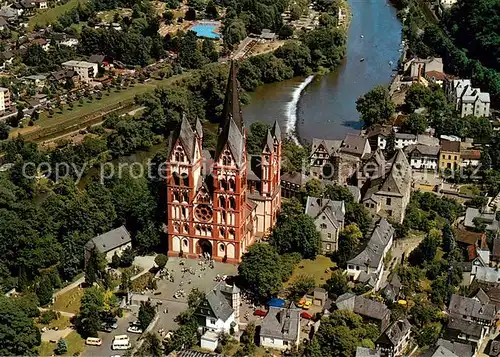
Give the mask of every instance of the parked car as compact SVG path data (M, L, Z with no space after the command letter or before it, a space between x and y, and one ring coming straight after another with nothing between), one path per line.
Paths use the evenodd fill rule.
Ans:
M307 299L303 306L303 309L307 309L306 310L310 308L312 305L312 301L311 299Z
M310 320L313 318L312 315L307 312L303 311L302 313L301 311L300 317Z
M262 309L258 309L254 311L254 315L257 316L265 317L267 315L267 311L261 310Z
M100 328L101 331L109 333L110 332L113 330L111 326L106 323L103 323Z
M303 297L297 304L297 307L303 307L306 301Z
M140 327L133 325L134 326L130 326L127 330L127 332L141 334L143 333L143 331Z

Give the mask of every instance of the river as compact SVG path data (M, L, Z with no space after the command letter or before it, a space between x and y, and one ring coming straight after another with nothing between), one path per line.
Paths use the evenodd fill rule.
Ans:
M295 78L291 80L260 86L251 96L251 102L242 109L247 126L256 121L272 123L277 119L281 126L291 135L295 134L304 143L310 142L313 137L333 139L341 139L349 132L359 130L361 126L355 102L357 98L377 85L390 83L392 74L398 63L402 26L396 15L396 9L386 0L348 0L353 15L348 34L346 56L341 66L328 75L304 78Z

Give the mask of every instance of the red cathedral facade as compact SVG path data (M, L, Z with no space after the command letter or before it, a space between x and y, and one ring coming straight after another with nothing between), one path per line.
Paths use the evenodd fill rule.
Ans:
M223 116L219 129L217 146L215 152L210 152L202 148L203 130L200 120L196 120L194 128L185 116L179 128L169 139L169 156L166 167L167 171L167 215L168 255L193 258L208 254L215 260L236 263L241 261L241 257L256 240L268 235L275 224L277 215L281 205L280 172L282 142L280 129L277 122L268 131L260 155L248 155L246 148L247 129L245 127L239 101L239 86L236 76L236 64L232 62L225 96Z

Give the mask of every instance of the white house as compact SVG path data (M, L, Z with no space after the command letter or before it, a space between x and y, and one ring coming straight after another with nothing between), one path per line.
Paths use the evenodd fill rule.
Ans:
M238 331L240 299L240 289L234 285L230 286L224 282L220 282L206 293L206 299L199 307L196 313L204 321L203 330L218 333L222 332L229 333L233 330Z
M439 3L441 7L445 8L449 8L454 5L457 1L458 0L439 0Z
M64 68L76 71L80 77L83 82L89 83L98 73L98 63L92 63L84 61L78 61L73 60L62 63L63 68Z
M294 306L293 302L289 308L270 307L269 311L262 323L260 334L260 345L269 348L284 350L292 348L299 345L300 339L300 312L302 311Z
M9 88L6 88L0 87L0 113L2 113L6 111L6 109L9 109L11 105L10 97L10 93L8 89Z
M125 227L121 226L122 227L117 228L95 237L88 241L85 245L85 261L87 261L91 254L92 250L97 249L98 252L104 254L108 262L111 262L112 258L115 253L120 257L124 250L131 247L131 237L129 233Z
M490 117L490 96L488 92L483 92L478 88L473 88L470 79L455 79L457 80L446 81L445 90L449 101L455 105L456 110L460 113L461 117L472 115L478 117Z
M372 286L375 290L379 289L384 267L383 261L388 251L391 249L394 235L394 229L390 223L383 217L377 224L371 235L370 239L364 250L355 257L347 262L347 274L350 279L356 281L364 282Z
M440 147L438 146L430 146L418 144L409 146L405 150L409 159L410 166L414 169L421 170L435 170L438 168L438 164Z
M399 133L395 133L395 148L398 149L403 149L408 146L417 144L417 135L406 133L401 133L397 132Z

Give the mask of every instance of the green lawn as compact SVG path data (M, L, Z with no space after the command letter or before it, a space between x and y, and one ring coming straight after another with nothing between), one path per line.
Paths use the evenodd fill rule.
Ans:
M62 356L70 356L79 355L83 352L85 345L85 341L77 332L73 331L65 338L68 346L68 351ZM54 355L54 350L56 347L56 343L52 343L43 341L38 349L38 356L50 356Z
M132 9L128 8L120 8L118 9L110 10L106 11L102 11L97 14L97 16L101 21L106 22L113 22L114 17L117 12L121 17L125 17L133 15L132 14Z
M330 258L323 256L317 256L315 260L304 259L300 261L294 270L292 276L289 280L285 285L286 287L295 280L298 276L303 275L309 275L314 277L316 282L316 286L320 286L326 283L331 274L330 268L336 266L336 263L332 262Z
M58 311L62 311L72 313L78 313L80 308L80 301L85 289L78 287L76 287L58 296L57 297L53 306L52 305L52 309Z
M458 191L462 194L473 195L480 195L480 190L477 186L473 185L464 185L460 187L460 191Z
M117 104L122 101L132 100L138 94L145 93L153 90L159 86L169 84L179 79L183 76L182 74L161 80L151 80L142 84L137 83L132 87L118 91L113 88L111 92L103 91L103 95L101 99L94 98L91 102L86 98L84 98L84 103L74 102L74 108L70 110L68 105L65 105L62 112L56 108L52 117L48 117L48 112L40 113L39 120L35 122L35 126L14 130L9 134L16 137L18 133L25 134L37 131L41 129L55 126L65 122L68 126L78 124L81 117L106 109L106 108Z
M34 26L38 24L40 26L45 26L53 22L55 22L60 15L76 7L80 1L83 5L87 0L69 0L68 2L62 5L51 8L44 10L38 10L39 12L29 20L29 31L33 30Z
M60 330L64 329L70 326L71 326L70 318L66 316L61 316L56 320L51 321L47 326L38 322L36 324L38 328L46 327L52 330L55 326L56 327Z

